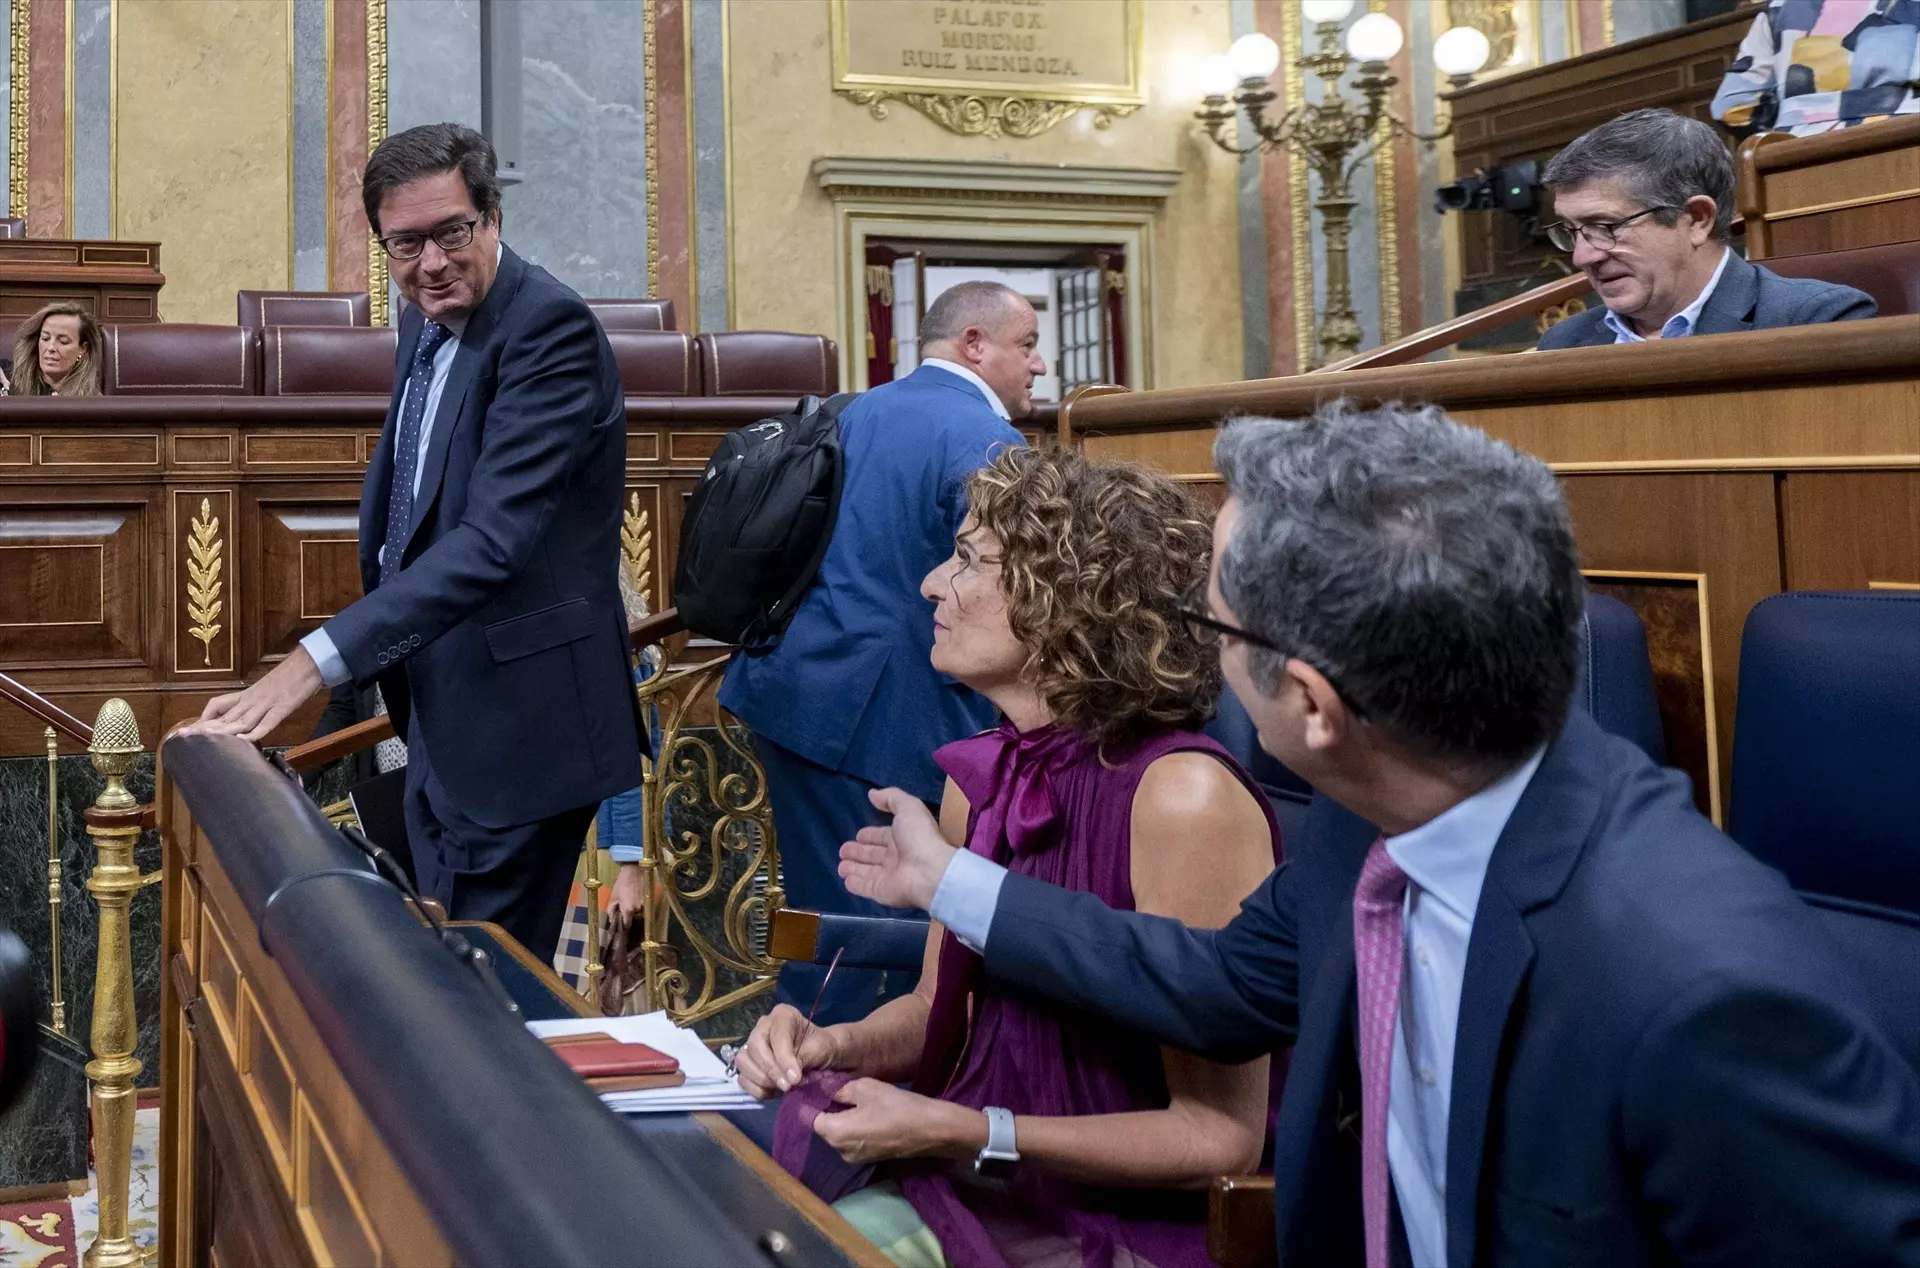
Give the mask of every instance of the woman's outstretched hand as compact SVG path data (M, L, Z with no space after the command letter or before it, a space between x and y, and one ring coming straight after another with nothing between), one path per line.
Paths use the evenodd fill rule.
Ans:
M847 1162L858 1164L901 1158L932 1156L959 1158L973 1157L987 1144L987 1121L980 1111L906 1091L877 1079L865 1078L849 1081L833 1098L846 1108L834 1113L822 1113L814 1121L814 1132Z
M758 1100L769 1100L789 1090L807 1070L831 1066L835 1058L835 1046L827 1028L813 1026L795 1007L781 1003L758 1021L736 1060L736 1073L740 1087Z
M894 817L891 825L861 829L855 841L842 844L839 874L850 893L895 908L928 909L951 860L959 852L943 837L934 816L918 798L896 787L869 791L871 804Z

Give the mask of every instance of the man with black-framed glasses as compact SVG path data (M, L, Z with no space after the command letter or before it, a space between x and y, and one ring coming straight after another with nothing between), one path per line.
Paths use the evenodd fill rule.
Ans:
M1735 185L1731 159L1723 141L1710 126L1668 110L1643 108L1615 118L1574 140L1548 163L1542 180L1553 192L1555 221L1546 228L1547 237L1591 279L1600 303L1554 325L1539 340L1538 350L1635 342L1871 317L1877 312L1872 298L1857 289L1808 279L1787 279L1739 257L1728 245Z
M367 470L360 511L359 552L365 596L308 634L280 664L246 690L211 700L195 728L259 741L324 686L379 684L408 752L405 817L418 886L457 919L496 920L544 960L554 951L584 833L600 801L640 784L644 736L632 687L626 620L616 581L626 445L624 397L610 346L592 312L575 292L503 245L495 151L484 135L456 124L432 124L391 135L370 156L362 182L366 214L408 307L399 317L396 380L383 435Z

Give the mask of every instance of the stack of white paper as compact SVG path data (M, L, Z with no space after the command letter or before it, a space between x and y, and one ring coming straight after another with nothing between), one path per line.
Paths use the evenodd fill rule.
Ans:
M642 1043L677 1059L686 1082L678 1087L602 1093L602 1101L619 1113L716 1111L751 1108L760 1104L740 1089L721 1061L693 1031L674 1025L662 1011L638 1016L531 1021L526 1024L536 1037L602 1032L621 1042Z

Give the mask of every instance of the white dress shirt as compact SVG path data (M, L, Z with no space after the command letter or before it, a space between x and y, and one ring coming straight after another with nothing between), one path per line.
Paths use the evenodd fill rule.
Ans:
M436 349L433 357L431 377L428 381L414 468L410 475L413 498L418 499L428 447L443 393L457 354L470 314L450 315L439 323L453 334ZM349 680L352 675L324 626L303 637L300 642L313 659L326 685L333 688ZM378 549L383 560L385 544ZM408 366L412 364L412 353L409 349ZM401 473L395 471L395 479L401 478Z
M941 358L926 358L919 364L937 367L969 382L979 390L995 413L1003 419L1010 420L1010 412L1004 403L983 378L966 366Z
M1731 250L1724 247L1719 263L1703 289L1688 307L1668 319L1661 329L1661 338L1667 339L1692 336L1700 314L1716 288L1731 258ZM1615 344L1647 341L1623 319L1610 309L1604 312L1603 323L1615 334Z
M1403 925L1406 944L1398 1031L1389 1083L1388 1162L1415 1268L1443 1268L1446 1264L1446 1165L1452 1071L1461 996L1474 917L1491 854L1513 810L1542 760L1544 748L1509 774L1418 828L1385 840L1386 851L1408 876ZM963 849L951 862L930 905L930 914L973 950L983 951L1006 871L983 857Z

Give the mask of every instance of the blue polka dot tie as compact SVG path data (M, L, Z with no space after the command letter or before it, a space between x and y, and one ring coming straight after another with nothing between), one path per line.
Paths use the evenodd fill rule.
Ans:
M388 583L400 571L402 555L410 535L415 477L420 456L420 439L436 353L452 332L447 328L428 320L423 326L415 350L405 392L396 440L387 521L380 564L380 584Z

